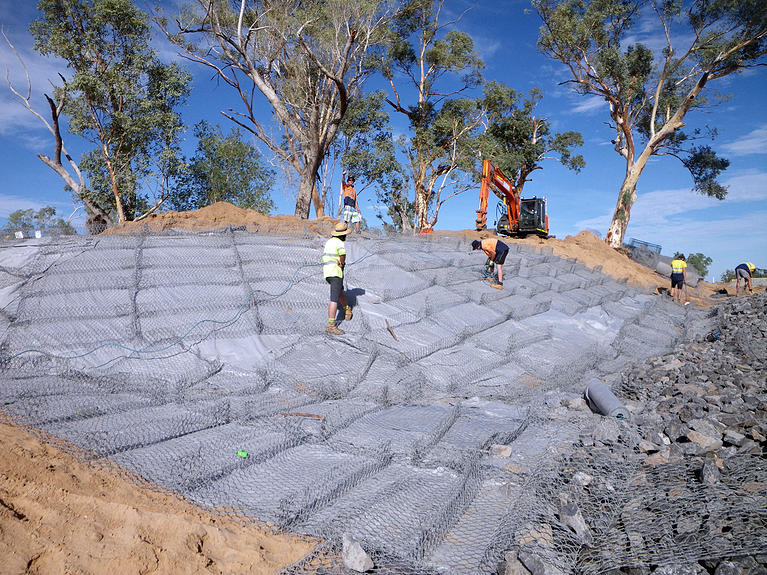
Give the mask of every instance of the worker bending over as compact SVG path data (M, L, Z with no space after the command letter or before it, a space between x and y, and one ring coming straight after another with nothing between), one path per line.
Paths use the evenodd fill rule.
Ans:
M336 326L336 317L339 302L343 307L345 314L345 320L352 320L352 311L347 301L343 286L343 272L346 260L345 241L349 226L342 222L335 226L330 239L325 243L323 255L323 275L330 286L330 301L328 309L328 321L326 329L326 333L334 335L342 335L346 333Z
M740 279L744 279L744 292L747 287L749 292L753 292L752 285L752 275L756 268L750 261L739 265L735 268L736 290L736 295L739 294Z
M355 225L355 230L358 234L360 230L361 214L358 206L356 189L354 188L355 178L352 174L347 179L345 170L342 174L342 194L341 192L342 206L340 209L339 218L346 223Z
M493 264L497 266L497 281L491 282L491 287L498 289L502 289L503 285L503 273L502 268L509 250L509 247L503 242L495 238L488 238L481 240L473 240L471 249L476 250L481 248L488 258L486 265L492 275Z
M686 280L686 269L687 265L683 254L676 254L671 263L671 274L670 278L671 282L671 288L670 292L672 299L676 299L677 302L681 303L682 297L682 293Z

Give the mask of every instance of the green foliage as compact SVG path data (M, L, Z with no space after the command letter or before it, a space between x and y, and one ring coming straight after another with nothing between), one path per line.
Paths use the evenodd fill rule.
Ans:
M1 233L4 235L12 235L17 231L22 231L25 237L33 235L36 230L46 233L54 233L60 235L75 235L76 231L72 225L68 222L59 217L54 219L57 210L51 206L47 206L35 212L33 209L17 210L11 213Z
M316 187L318 173L346 112L348 104L360 90L370 73L368 53L385 39L386 22L398 5L387 0L308 0L299 2L251 0L240 2L188 0L178 20L179 33L175 35L166 30L172 42L188 52L190 58L211 68L218 77L236 91L244 109L225 113L228 117L263 141L270 151L282 160L284 168L300 176L295 212L298 217L308 218L313 200L316 210L322 210ZM276 131L261 122L259 108L264 104L258 99L264 95L281 127Z
M707 276L709 267L713 261L710 257L708 257L701 253L693 253L688 256L686 261L690 265L696 269L698 273L701 278L705 278Z
M221 201L229 202L241 208L252 209L268 215L275 207L268 193L274 182L274 171L265 165L257 148L243 140L241 132L235 128L228 134L224 134L220 126L213 127L203 120L195 126L195 134L198 139L197 149L186 170L181 177L181 183L172 195L170 205L173 209L182 210L197 209Z
M544 23L540 30L538 45L542 52L565 65L572 75L569 82L578 92L603 98L610 106L615 149L633 170L632 188L651 154L677 157L692 174L695 191L721 199L726 196L726 190L716 179L729 163L707 146L691 146L690 142L701 137L700 131L685 134L682 130L686 113L707 103L703 89L708 82L746 68L764 65L767 52L767 20L764 0L748 0L741 2L730 0L694 0L684 5L678 0L667 0L648 3L643 0L533 0L533 5ZM647 46L630 42L640 18L643 27L654 18L659 34L666 30L667 46L655 54ZM619 206L614 217L621 217ZM637 144L640 137L645 147Z
M448 197L470 188L462 177L466 172L475 173L477 141L482 112L479 100L463 97L463 92L479 86L482 80L481 73L484 64L476 53L471 36L454 28L445 33L445 25L438 22L444 0L416 0L406 4L394 20L386 48L379 52L376 66L393 87L388 101L394 110L407 118L411 130L403 146L407 159L408 179L415 190L415 225L420 228L434 225L439 207L447 198L441 196L443 189L449 190ZM402 216L409 201L403 191L390 189L386 201L399 203L398 213Z
M85 155L81 167L89 175L88 198L105 210L132 219L147 205L147 198L141 196L141 190L155 183L161 200L179 164L178 142L183 126L175 109L183 103L189 91L190 76L176 64L166 65L160 63L150 45L151 36L148 16L128 0L39 0L38 7L42 16L30 25L37 52L62 58L73 76L56 90L57 98L63 102L70 132L87 139L95 148Z
M582 156L573 154L573 149L584 144L581 134L576 132L552 133L551 124L546 118L537 117L535 111L542 98L540 89L532 89L523 101L519 93L499 82L490 81L483 88L484 97L482 104L487 116L488 126L484 134L478 137L478 145L483 157L489 159L502 170L505 175L513 180L516 187L521 189L530 174L534 171L542 168L542 162L547 159L555 159L567 168L578 172L586 165Z
M720 199L724 199L727 193L727 189L717 181L718 175L729 166L730 162L723 158L719 158L711 147L707 146L699 146L691 149L687 158L683 160L683 163L690 172L693 177L695 184L695 190L702 194Z
M725 270L722 274L721 273L720 280L721 282L726 283L731 281L735 279L735 274L734 270L730 269Z

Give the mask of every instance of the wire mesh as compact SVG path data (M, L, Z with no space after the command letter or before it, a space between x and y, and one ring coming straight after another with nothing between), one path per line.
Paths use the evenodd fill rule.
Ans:
M355 240L347 242L346 287L354 308L354 319L340 322L347 335L336 339L325 336L328 287L321 277L320 255L324 240L309 233L281 239L229 229L207 234L171 233L72 239L29 247L1 246L0 285L9 288L0 305L0 409L20 422L33 425L221 513L257 519L332 541L284 573L348 573L337 555L340 536L351 531L371 553L378 573L493 573L505 550L521 546L566 572L599 572L635 561L660 561L683 548L698 554L704 544L712 556L731 551L730 535L705 531L684 508L704 512L695 497L712 501L705 512L729 512L747 549L766 552L763 540L750 534L764 526L764 505L744 485L763 481L763 463L750 460L734 463L718 492L693 483L695 466L646 470L636 459L636 439L626 427L609 450L583 438L595 416L567 412L561 402L578 395L586 380L666 351L712 320L656 299L580 264L522 244L512 244L504 270L504 290L493 290L480 276L484 259L463 238ZM562 521L561 508L576 504L591 527L591 548ZM594 479L585 488L574 479L579 472ZM764 350L741 336L741 344L757 354ZM668 490L682 485L686 491L671 501ZM689 534L706 535L697 544Z

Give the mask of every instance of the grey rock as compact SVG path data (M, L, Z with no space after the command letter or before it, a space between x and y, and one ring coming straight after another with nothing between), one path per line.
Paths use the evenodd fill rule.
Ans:
M745 435L742 434L732 429L727 429L724 433L723 438L725 443L739 447L743 445L746 439Z
M713 459L706 459L706 460L701 471L701 479L704 484L712 485L718 483L720 479L721 475L720 471L718 467Z
M696 564L679 564L675 565L662 565L655 569L652 575L698 575L705 572L702 567Z
M688 422L690 428L704 435L711 437L721 437L722 432L721 425L713 420L707 419L696 419Z
M528 549L523 549L519 551L519 559L530 572L534 575L565 575L564 572L546 562L540 557Z
M746 575L745 571L738 565L730 561L721 561L714 571L714 575Z
M345 566L353 571L362 572L368 571L374 567L374 563L368 554L364 550L358 541L349 535L344 533L343 538L342 558Z
M666 425L663 431L668 438L672 441L677 441L681 438L686 437L690 430L687 426L683 424L679 421L672 421Z
M506 551L504 555L504 559L498 567L497 572L498 575L531 575L531 573L522 563L519 559L517 550Z
M561 522L572 530L580 539L583 544L591 547L593 544L593 536L590 529L586 523L578 506L573 502L568 503L561 501L559 509L559 517Z

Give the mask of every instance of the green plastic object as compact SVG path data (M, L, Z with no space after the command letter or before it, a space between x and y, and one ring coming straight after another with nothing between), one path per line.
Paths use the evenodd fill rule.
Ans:
M244 450L238 450L236 453L237 456L242 458L244 459L248 457L248 452Z

